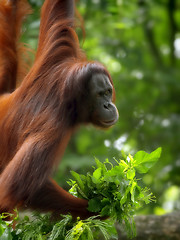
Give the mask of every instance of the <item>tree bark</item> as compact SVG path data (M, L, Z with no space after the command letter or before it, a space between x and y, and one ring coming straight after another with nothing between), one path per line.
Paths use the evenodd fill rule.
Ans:
M178 211L172 213L160 216L153 215L141 216L136 216L135 219L137 234L137 236L132 240L180 240L180 211ZM118 233L118 240L128 240L127 236L122 226L118 225L116 226Z

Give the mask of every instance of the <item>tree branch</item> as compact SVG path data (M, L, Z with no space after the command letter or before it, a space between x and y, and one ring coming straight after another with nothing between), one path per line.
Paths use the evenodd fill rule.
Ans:
M136 216L135 219L136 226L137 232L137 236L132 240L166 240L164 239L171 240L179 240L180 238L180 211L179 211L160 216L153 215L141 216ZM117 224L118 238L120 240L128 240L127 236L122 226L118 225Z

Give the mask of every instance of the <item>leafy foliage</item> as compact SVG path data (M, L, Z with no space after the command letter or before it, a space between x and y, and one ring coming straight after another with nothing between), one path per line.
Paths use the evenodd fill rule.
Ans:
M152 194L147 188L143 188L138 184L138 180L136 177L136 171L141 173L145 173L156 163L159 158L161 154L161 148L156 149L156 150L149 154L143 151L140 151L135 154L134 158L130 155L123 160L115 160L117 164L116 166L113 166L111 162L107 159L103 164L97 159L95 159L97 167L92 174L88 173L86 176L72 171L72 175L76 181L71 180L69 183L72 187L69 191L75 196L88 199L89 203L88 210L92 212L98 212L103 217L108 216L117 221L121 223L124 220L128 231L131 236L135 235L135 228L134 223L133 216L136 210L144 203L148 204L153 198ZM110 169L108 170L109 165Z
M99 220L94 217L91 217L85 220L81 220L78 218L74 221L70 215L62 215L62 219L59 221L53 222L50 215L45 215L35 214L31 219L27 216L16 225L16 229L13 231L12 225L13 221L8 222L3 220L5 216L1 214L0 221L0 239L3 240L88 240L94 240L94 233L96 230L96 233L100 231L104 237L104 239L109 239L109 235L108 231L110 230L109 224L103 221ZM6 214L7 217L10 214Z
M85 176L72 171L72 174L76 181L70 180L69 183L72 186L70 192L74 195L79 197L88 199L89 203L88 210L98 214L102 217L110 217L112 220L105 221L99 219L95 216L82 221L79 217L75 220L69 215L62 215L60 221L52 221L51 216L36 214L31 219L25 215L24 220L18 221L18 212L16 217L14 220L18 222L15 229L12 228L13 221L4 221L7 217L11 217L14 215L5 213L0 216L0 239L7 240L88 240L93 240L97 234L99 239L99 231L103 235L105 240L108 240L113 231L113 224L116 220L120 223L125 222L126 228L130 237L135 236L136 232L133 216L136 210L144 203L148 204L151 201L155 199L147 188L143 188L138 184L138 180L136 177L136 172L145 173L157 162L161 154L161 147L149 154L143 151L140 151L135 154L134 158L130 155L123 160L115 160L116 164L114 167L108 159L103 163L96 159L95 159L97 168L95 168L92 174L89 173Z
M11 217L14 215L7 213L2 213L0 216L0 239L4 240L8 239L6 240L11 240L12 238L11 232L12 230L11 226L12 222L8 222L3 220L7 217Z

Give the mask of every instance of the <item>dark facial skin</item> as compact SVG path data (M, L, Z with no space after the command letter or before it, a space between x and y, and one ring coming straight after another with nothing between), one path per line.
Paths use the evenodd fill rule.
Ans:
M113 104L112 99L112 95L113 87L108 77L104 74L98 73L100 74L94 74L91 79L89 84L89 88L92 99L93 99L92 104L92 110L93 108L92 115L91 114L92 120L91 118L92 123L98 126L103 128L107 128L115 124L117 121L119 117L118 111L115 105Z

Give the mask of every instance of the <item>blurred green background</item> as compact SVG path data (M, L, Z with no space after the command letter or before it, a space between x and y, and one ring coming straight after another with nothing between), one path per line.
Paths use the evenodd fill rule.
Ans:
M157 199L157 202L144 207L140 212L147 214L151 213L162 214L173 210L180 209L180 112L180 1L176 0L80 0L77 5L84 20L84 25L86 33L85 41L83 41L82 33L78 28L80 43L87 55L89 59L94 59L99 61L106 65L113 78L116 91L116 102L120 117L118 123L112 128L107 131L98 130L90 126L81 127L74 135L69 144L58 170L56 170L56 179L62 187L68 188L66 181L70 178L70 171L71 169L84 174L92 169L94 162L94 155L101 160L117 158L121 158L121 150L133 154L140 149L149 152L161 146L163 151L161 159L149 173L144 176L139 176L143 184L151 188ZM24 27L24 32L22 40L27 43L36 50L39 25L39 14L43 0L29 0L34 12L28 19Z

